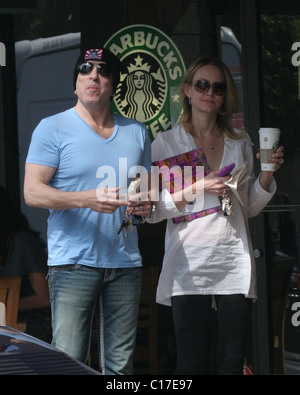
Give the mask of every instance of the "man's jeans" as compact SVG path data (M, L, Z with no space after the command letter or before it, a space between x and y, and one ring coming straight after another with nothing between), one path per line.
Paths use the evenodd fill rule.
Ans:
M52 345L78 360L85 362L89 353L93 313L96 306L97 317L99 317L100 327L98 332L100 337L99 357L100 371L104 374L133 374L133 354L135 343L141 281L141 267L113 269L103 269L87 267L79 264L49 267L49 282L52 313L53 340Z

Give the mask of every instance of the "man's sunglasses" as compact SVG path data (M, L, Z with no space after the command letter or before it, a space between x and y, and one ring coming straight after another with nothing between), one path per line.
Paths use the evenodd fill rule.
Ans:
M196 91L200 93L207 93L210 89L212 86L212 93L218 96L224 96L226 91L226 86L225 84L220 82L216 82L212 84L210 84L210 82L206 80L204 80L200 79L202 80L197 80L192 83L194 84L192 84Z
M96 66L98 74L99 74L104 77L107 77L111 75L111 68L108 64L104 63L99 63L95 64L90 62L86 62L81 64L77 67L78 72L81 74L86 75L90 73L91 73L94 68L94 66Z

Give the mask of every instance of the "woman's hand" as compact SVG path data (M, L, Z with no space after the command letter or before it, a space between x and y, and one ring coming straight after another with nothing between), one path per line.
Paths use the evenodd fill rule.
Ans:
M276 170L275 171L279 170L279 169L284 162L284 147L280 146L272 156L272 161L275 165ZM274 171L262 171L260 177L259 181L262 188L267 191L269 190L269 186L273 176ZM257 159L260 159L260 155L261 154L257 153Z
M279 169L284 162L284 147L282 146L280 146L272 156L272 161L275 165L276 169L275 171L279 170ZM259 161L260 158L260 153L256 153L258 154L256 156ZM269 171L268 173L270 173Z
M204 195L204 193L210 193L219 196L223 196L224 188L228 193L231 189L223 183L230 179L230 175L223 177L218 177L217 175L220 171L219 169L218 171L210 172L208 175L182 190L175 193L171 195L178 210L181 211L189 202L193 201L198 196Z
M214 194L218 196L222 196L224 189L225 189L228 193L230 189L227 185L223 184L230 179L230 175L223 177L218 177L217 175L220 171L219 169L218 171L210 172L204 179L204 192Z

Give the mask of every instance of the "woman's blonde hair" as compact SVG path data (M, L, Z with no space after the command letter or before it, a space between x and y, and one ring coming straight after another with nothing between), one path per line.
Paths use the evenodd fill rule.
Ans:
M236 133L233 128L232 123L232 115L238 111L239 107L239 98L236 86L230 72L225 64L220 60L216 58L198 57L192 63L188 69L181 87L180 94L182 106L182 112L180 120L187 133L192 133L192 108L189 97L186 95L185 90L186 86L193 84L193 78L197 70L202 67L208 65L212 65L218 67L224 75L225 80L226 90L224 98L224 102L217 115L217 122L220 132L226 134L229 138L238 139L242 137L243 133Z

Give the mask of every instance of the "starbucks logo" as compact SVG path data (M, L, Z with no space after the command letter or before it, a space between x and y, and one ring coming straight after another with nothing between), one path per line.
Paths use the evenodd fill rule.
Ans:
M112 103L113 110L127 117L132 118L144 123L148 129L153 140L157 133L171 128L178 120L181 109L179 93L181 83L185 73L185 66L181 56L175 44L161 31L151 26L143 25L132 25L117 32L106 42L105 47L109 48L121 61L121 79Z
M118 111L128 117L136 119L142 122L147 122L153 119L162 108L165 103L167 95L167 79L163 68L159 61L148 55L147 53L139 51L131 54L126 57L126 61L121 70L121 83L116 93L114 98Z

